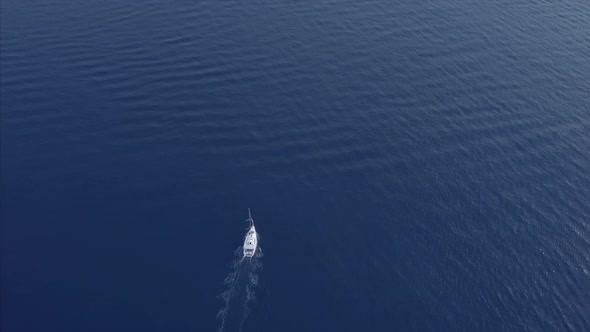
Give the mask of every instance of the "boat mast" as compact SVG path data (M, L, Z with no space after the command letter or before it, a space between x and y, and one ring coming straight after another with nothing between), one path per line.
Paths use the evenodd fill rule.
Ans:
M251 222L251 226L255 225L254 224L254 221L251 216L250 208L248 208L248 209L249 218L246 220Z

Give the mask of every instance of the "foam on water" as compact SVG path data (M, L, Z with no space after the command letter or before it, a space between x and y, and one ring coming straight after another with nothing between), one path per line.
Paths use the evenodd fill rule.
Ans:
M217 318L219 322L218 332L229 331L243 331L245 322L252 310L251 306L256 299L256 289L259 283L259 274L262 269L262 259L263 255L259 246L253 258L244 257L241 245L234 253L234 259L230 265L231 269L224 281L224 290L218 297L222 300L223 305L217 314Z

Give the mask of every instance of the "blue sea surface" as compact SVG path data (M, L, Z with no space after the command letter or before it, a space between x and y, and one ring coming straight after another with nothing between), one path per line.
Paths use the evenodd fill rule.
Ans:
M132 1L2 0L0 12L1 282L1 331L216 331L224 283L234 251L244 239L248 207L252 209L264 254L256 298L242 331L312 332L407 331L590 331L590 1L471 0L372 0Z

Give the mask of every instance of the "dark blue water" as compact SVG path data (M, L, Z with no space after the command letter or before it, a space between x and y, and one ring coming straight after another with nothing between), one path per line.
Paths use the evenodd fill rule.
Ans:
M220 295L233 253L243 239L248 207L252 208L262 240L264 269L245 331L589 331L590 325L590 2L574 0L312 1L257 0L251 1L32 1L2 0L0 13L1 201L1 331L214 331L219 328Z

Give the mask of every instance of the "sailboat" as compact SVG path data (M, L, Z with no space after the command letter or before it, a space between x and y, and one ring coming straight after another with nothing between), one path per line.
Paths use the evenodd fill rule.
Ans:
M253 220L249 208L248 210L249 217L246 221L250 221L250 226L244 240L243 251L243 257L253 257L257 249L257 244L258 238Z

